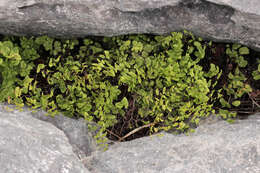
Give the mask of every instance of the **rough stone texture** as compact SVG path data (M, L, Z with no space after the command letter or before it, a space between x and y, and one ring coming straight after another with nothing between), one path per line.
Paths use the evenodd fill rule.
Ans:
M260 156L259 152L260 148L260 113L243 120L237 120L233 125L213 116L202 121L194 133L187 136L183 134L177 135L162 132L163 136L154 135L150 137L145 137L131 141L120 143L116 142L106 151L98 150L95 143L92 138L93 134L88 131L86 122L65 117L61 115L53 117L45 116L45 111L39 111L33 114L26 107L22 112L15 110L13 106L0 103L0 173L36 173L40 172L61 173L69 172L96 173L139 173L143 172L160 173L245 173L260 173Z
M39 109L32 111L26 107L21 110L24 112L28 115L40 120L50 123L59 129L59 130L63 131L72 147L73 151L79 158L83 158L92 155L90 154L94 151L101 150L102 152L104 148L100 147L99 147L94 138L98 130L93 132L94 131L91 132L88 128L88 123L82 118L78 119L78 120L67 117L61 114L53 116L55 117L47 115L45 111ZM0 109L5 110L6 110L6 108L11 110L15 110L16 107L13 105L4 104L0 104ZM108 140L106 144L110 145L113 143L111 140ZM91 123L91 125L98 126L94 123Z
M69 118L60 114L53 117L51 116L45 116L46 112L40 110L36 112L31 114L34 117L41 120L48 122L52 124L59 129L63 131L68 139L70 144L72 145L74 153L81 158L91 155L92 152L98 150L102 150L102 148L99 148L93 137L97 133L93 132L89 132L88 125L85 120L81 118L81 119L78 120Z
M189 136L181 135L174 135L167 133L161 133L165 135L161 137L156 136L140 138L129 142L119 143L112 146L105 152L96 152L84 160L84 163L91 172L100 173L139 173L143 172L156 173L237 173L260 173L260 133L260 113L250 117L246 120L240 120L233 124L229 124L224 121L218 121L217 123L209 124L204 124L197 129L195 133Z
M73 152L72 147L64 133L51 124L32 117L29 111L25 111L21 112L4 108L4 105L0 105L0 173L87 173L89 172L84 166L77 156Z
M184 29L192 31L193 33L206 39L225 42L237 42L251 47L260 50L260 5L259 0L7 0L0 0L0 33L4 34L19 35L46 35L60 37L82 37L88 35L96 35L109 36L133 33L167 34L173 31L180 31Z

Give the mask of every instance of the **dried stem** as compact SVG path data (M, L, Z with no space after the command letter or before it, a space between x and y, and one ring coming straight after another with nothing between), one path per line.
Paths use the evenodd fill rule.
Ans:
M149 127L155 124L156 123L149 123L151 124L144 125L140 127L135 129L127 134L123 137L119 139L119 142L123 140L131 135L144 128Z

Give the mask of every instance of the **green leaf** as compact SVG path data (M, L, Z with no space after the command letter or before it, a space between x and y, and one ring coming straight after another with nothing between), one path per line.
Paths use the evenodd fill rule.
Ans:
M60 42L56 41L54 43L54 55L56 55L60 52L62 51L61 44Z
M43 95L42 93L40 100L41 105L45 110L47 108L48 104L48 97L49 99L48 95Z
M237 59L237 61L236 61L240 67L246 67L248 63L244 58L243 56L239 56Z
M132 51L137 52L139 52L143 50L143 44L141 42L133 41L133 46Z
M49 65L48 63L49 67L51 67L55 66L55 63L53 63L53 58L50 58L49 61Z
M21 96L21 88L20 87L16 87L15 90L15 97L17 97L17 98Z
M85 39L83 40L85 45L89 45L93 44L93 41L89 39Z
M35 41L35 43L40 44L38 45L43 45L46 51L49 51L53 49L53 44L52 46L54 39L47 36L39 36L41 37L37 37Z
M258 69L252 72L252 77L253 75L254 80L259 80L260 78L260 64L258 64Z
M219 67L218 67L215 65L211 63L210 65L210 69L206 75L207 77L212 78L212 77L217 75L219 72Z
M234 101L233 100L232 105L238 107L240 105L240 101L236 100L238 101Z
M254 75L253 79L254 77L254 80L259 80L260 78L260 74L255 74L257 75Z
M222 106L224 107L231 108L230 104L224 99L223 98L219 98L221 99L219 100Z
M197 41L196 42L195 40L194 45L197 49L196 53L195 51L195 56L200 59L204 58L205 54L205 51L206 47L204 46L202 47L201 43Z
M228 78L232 80L233 78L234 80L234 76L231 72L228 74Z
M116 103L116 107L120 109L122 109L124 107L126 110L128 107L128 101L126 97L125 97L120 101L122 102Z
M42 69L46 66L43 64L38 64L37 69L37 71L35 72L39 73L41 69Z
M229 111L222 109L220 109L219 112L220 116L225 119L228 117Z
M239 44L233 44L232 47L233 50L236 50L242 46Z
M239 54L244 55L250 54L249 53L249 49L246 47L243 47L239 48Z

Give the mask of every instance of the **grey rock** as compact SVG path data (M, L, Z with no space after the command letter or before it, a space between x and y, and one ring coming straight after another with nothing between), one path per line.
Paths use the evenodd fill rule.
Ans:
M63 114L55 115L54 117L50 116L46 116L46 112L41 110L39 110L36 112L31 114L34 118L51 123L52 124L59 129L64 132L69 141L69 142L73 148L74 153L79 157L82 158L91 155L92 152L98 150L102 150L103 148L98 147L98 145L95 140L94 137L96 133L97 132L91 132L88 128L88 123L83 119L82 118L77 120L61 115ZM95 126L97 125L93 123L92 123L91 124Z
M163 132L153 136L137 139L132 141L114 144L107 151L103 152L97 151L90 156L84 159L84 163L91 172L100 173L147 173L205 173L260 173L260 133L260 113L259 113L244 120L237 120L234 124L230 124L224 121L220 121L213 123L200 125L193 134L188 135L175 135Z
M86 122L83 118L77 119L70 118L60 114L53 116L48 115L46 112L40 109L35 110L31 110L27 107L25 107L21 110L29 115L37 119L50 123L62 131L63 131L72 147L73 151L79 158L83 158L87 156L91 155L92 152L98 150L104 150L104 148L98 146L94 137L97 134L98 130L94 131L90 131L88 127L88 125L92 125L97 127L99 129L96 123L92 122ZM17 108L13 105L4 104L0 104L0 106L4 107L9 106L7 107L13 110ZM110 145L113 141L107 140L107 144Z
M144 172L159 173L236 173L256 173L260 172L260 156L259 152L260 146L260 113L243 120L236 120L234 124L230 124L220 119L219 117L213 116L201 121L200 125L194 133L188 135L182 134L176 135L164 132L159 133L152 136L140 138L135 140L121 143L117 142L109 146L108 151L98 150L93 138L93 134L87 130L87 123L83 120L76 120L60 115L53 117L45 116L45 112L40 110L34 113L26 107L21 112L10 105L0 104L0 173L46 172L55 173L71 172L94 173L140 173Z
M174 31L188 30L205 39L224 42L233 42L243 44L260 51L260 5L259 0L162 0L76 0L8 0L0 0L0 34L11 35L47 35L55 37L69 38L74 37L83 37L89 35L113 36L117 35L141 33L156 34L168 34Z
M19 110L11 109L11 106L0 105L0 173L87 173L89 172L84 166L78 156L74 153L69 141L63 132L51 124L32 117L30 111L24 111L20 112Z

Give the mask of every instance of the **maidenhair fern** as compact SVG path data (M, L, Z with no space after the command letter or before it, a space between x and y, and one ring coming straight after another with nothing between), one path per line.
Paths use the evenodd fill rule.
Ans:
M60 112L71 117L83 117L88 121L95 121L100 128L96 138L99 143L104 143L105 136L108 128L113 127L120 118L132 111L132 116L142 118L134 125L130 124L128 129L133 130L139 126L150 127L151 133L163 130L170 130L189 131L192 124L198 124L201 117L207 116L213 112L213 103L219 100L223 107L219 112L225 119L235 116L224 107L229 108L231 103L234 107L240 104L238 99L244 94L251 91L250 86L244 83L245 78L238 68L228 75L230 83L223 89L217 91L213 90L222 73L216 65L210 64L209 71L204 71L199 62L204 58L206 46L201 39L196 39L191 33L185 32L183 33L173 33L167 36L157 36L149 37L145 35L127 36L121 36L94 40L87 38L80 41L76 40L61 40L50 38L46 36L26 38L22 37L14 41L8 40L0 42L0 67L1 75L0 102L7 101L21 107L25 104L35 108L40 107L54 115ZM241 67L245 67L247 63L242 56L248 54L248 49L235 44L231 48L227 48L227 54ZM259 80L259 65L257 70L253 72L254 78ZM222 97L225 93L231 96L232 100L226 100ZM217 98L212 97L217 94Z

